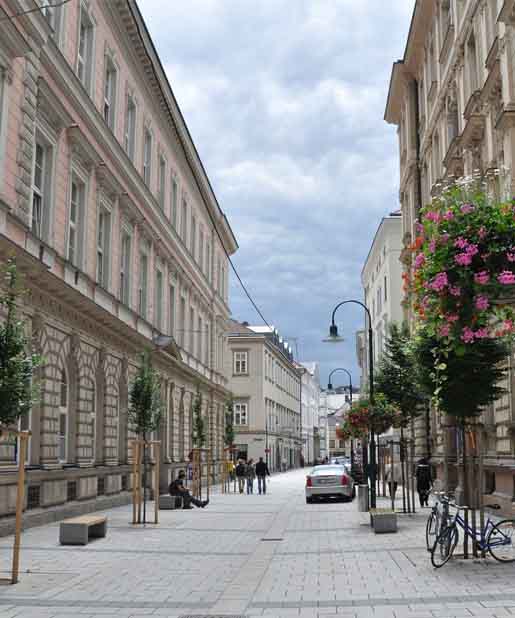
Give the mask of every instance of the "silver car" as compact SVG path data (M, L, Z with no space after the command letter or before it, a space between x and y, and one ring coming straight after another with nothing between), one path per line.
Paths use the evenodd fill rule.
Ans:
M343 465L335 464L315 466L311 471L306 478L306 484L305 491L307 503L311 503L317 498L338 498L342 500L348 501L352 500L355 495L354 481L350 475L348 467Z

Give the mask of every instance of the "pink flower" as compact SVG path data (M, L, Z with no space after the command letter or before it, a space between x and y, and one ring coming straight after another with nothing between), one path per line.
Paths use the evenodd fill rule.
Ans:
M466 249L466 253L472 256L477 254L479 250L478 249L478 245L476 244L469 244Z
M468 246L468 241L462 237L458 237L454 243L454 246L461 249L466 249Z
M452 324L453 323L459 320L459 316L456 314L448 314L446 317L447 321Z
M470 265L472 261L472 257L470 254L466 253L460 253L455 256L455 259L456 263L462 266L466 266Z
M440 291L444 289L448 284L448 280L447 273L441 272L435 276L433 280L430 284L430 288L436 291Z
M443 214L443 219L448 221L454 219L454 214L450 209Z
M503 327L507 332L513 331L514 327L513 321L511 320L505 320L503 323Z
M438 223L440 220L440 215L438 212L434 211L430 211L426 213L425 218L429 221L433 221L431 222Z
M461 288L458 286L449 286L449 291L451 295L456 297L460 296L461 292Z
M489 301L487 297L483 295L480 295L475 297L475 304L476 308L482 311L488 309L489 305Z
M464 204L460 207L460 211L464 214L468 214L474 211L475 210L474 205L466 203L468 204Z
M489 330L485 327L483 327L475 331L474 335L476 339L481 339L488 338L489 334Z
M420 253L415 257L414 264L415 269L418 269L422 267L425 263L425 257L423 253Z
M487 233L486 228L483 226L481 226L478 232L478 235L480 239L484 239L486 237Z
M440 336L443 337L448 337L450 333L450 328L451 328L449 324L445 324L441 326L440 325L439 332L438 330Z
M424 227L421 223L417 221L415 224L415 229L418 236L424 232Z
M484 285L488 283L490 279L490 274L485 270L474 274L474 281L480 285Z
M462 331L461 340L465 343L472 343L474 340L474 332L469 327L465 327Z
M515 283L515 275L512 271L504 270L497 278L500 283L504 285L510 285Z
M441 244L446 244L448 241L450 237L450 234L446 233L442 233L439 239L439 240Z
M515 262L515 252L508 252L506 256L509 262Z
M436 239L435 241L434 239L430 241L429 245L428 249L429 248L430 253L434 253L436 249Z

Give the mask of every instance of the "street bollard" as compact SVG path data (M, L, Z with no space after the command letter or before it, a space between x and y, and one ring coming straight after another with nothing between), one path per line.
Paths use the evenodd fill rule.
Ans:
M369 489L368 485L358 485L358 512L369 512Z

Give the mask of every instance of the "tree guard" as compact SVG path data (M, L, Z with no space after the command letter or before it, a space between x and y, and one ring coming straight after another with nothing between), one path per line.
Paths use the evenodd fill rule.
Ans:
M160 463L160 448L161 442L152 440L148 441L135 439L131 441L133 458L133 483L132 487L133 499L133 515L132 524L139 524L143 523L141 510L142 502L142 494L147 489L141 486L142 478L142 456L146 447L153 448L153 458L155 462L154 469L154 480L153 484L154 498L154 523L159 524L159 500L160 490L159 485Z
M209 500L210 494L211 462L211 449L207 448L193 448L191 453L192 461L192 495L197 499L202 500L202 471L203 463L206 463L206 499Z

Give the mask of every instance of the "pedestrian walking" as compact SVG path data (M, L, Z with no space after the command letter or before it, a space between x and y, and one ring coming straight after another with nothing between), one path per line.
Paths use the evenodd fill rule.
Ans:
M254 480L256 476L255 467L251 458L247 463L246 470L247 493L248 494L253 494L253 486Z
M259 494L266 494L266 476L270 476L270 471L269 473L268 465L264 462L262 457L260 457L258 462L255 467L255 472L257 477L258 485L258 490Z
M432 479L431 466L428 458L423 458L418 461L416 472L416 480L417 490L421 507L428 506L428 501L430 492L432 485Z
M236 476L238 483L239 493L242 494L244 493L246 474L246 466L244 462L240 460L237 465L235 471Z
M397 491L398 485L401 480L402 475L401 466L400 462L393 462L393 467L391 463L386 464L385 479L388 484L390 497L394 499Z

